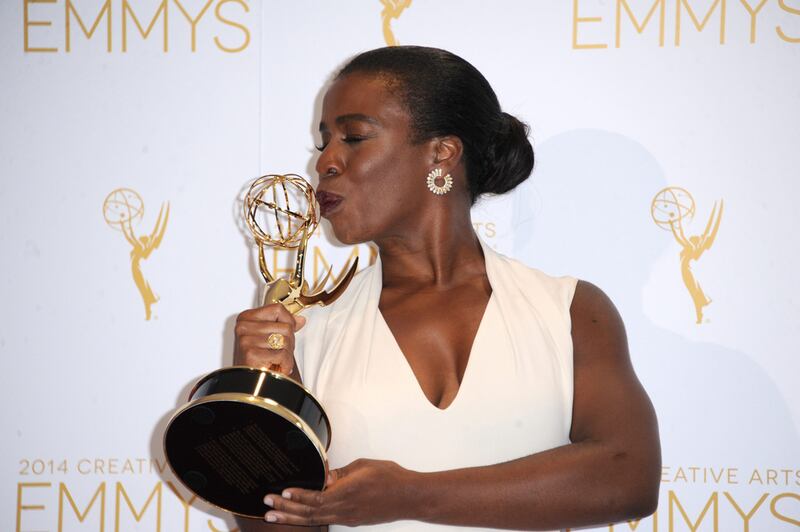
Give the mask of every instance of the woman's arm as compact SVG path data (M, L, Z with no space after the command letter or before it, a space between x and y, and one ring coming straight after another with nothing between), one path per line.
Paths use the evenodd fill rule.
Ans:
M650 515L657 506L660 475L660 449L655 412L632 368L623 324L614 306L601 290L589 283L579 282L571 307L574 360L574 395L571 444L501 464L431 473L418 473L406 470L391 462L359 460L336 472L334 480L325 492L291 489L284 492L292 500L276 495L271 496L274 510L268 513L278 522L297 524L340 523L350 525L411 519L442 524L537 530L603 524Z

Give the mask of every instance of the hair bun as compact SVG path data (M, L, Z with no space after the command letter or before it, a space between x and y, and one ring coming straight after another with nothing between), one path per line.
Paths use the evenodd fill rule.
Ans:
M501 112L497 121L497 126L494 133L487 143L483 156L484 168L482 179L478 175L471 185L475 195L486 194L502 194L513 189L530 176L534 163L534 155L532 146L528 137L530 129L527 125L508 113Z

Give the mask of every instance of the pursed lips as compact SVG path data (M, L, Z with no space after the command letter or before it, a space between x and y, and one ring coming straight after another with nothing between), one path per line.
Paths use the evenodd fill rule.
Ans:
M321 214L324 218L334 212L344 199L342 196L326 191L318 191L315 195L320 206Z

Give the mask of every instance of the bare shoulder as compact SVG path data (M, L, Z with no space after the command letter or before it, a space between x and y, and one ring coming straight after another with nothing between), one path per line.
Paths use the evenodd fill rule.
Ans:
M625 328L619 313L609 297L600 289L591 283L578 281L570 311L572 322L574 385L573 420L571 434L572 441L624 439L629 442L638 441L650 449L653 456L658 456L657 423L652 405L634 370L629 351Z
M574 359L574 365L604 362L630 365L626 332L622 319L616 307L604 291L590 282L578 280L570 308Z

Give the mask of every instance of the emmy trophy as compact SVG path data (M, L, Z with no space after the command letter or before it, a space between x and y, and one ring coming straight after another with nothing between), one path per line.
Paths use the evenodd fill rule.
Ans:
M164 447L167 460L176 477L200 498L217 507L241 516L259 518L266 512L262 497L268 493L279 493L288 487L322 490L329 472L326 453L331 437L329 421L320 403L298 382L279 372L280 367L259 368L235 366L215 371L200 379L189 394L189 402L178 410L170 420L164 435ZM244 217L258 247L259 268L267 284L261 301L265 305L279 303L295 315L307 306L331 304L345 290L357 269L357 259L331 291L322 290L330 277L330 271L311 291L303 277L305 253L308 241L318 223L317 206L313 188L300 175L264 175L253 182L244 200ZM264 246L297 249L294 272L289 279L275 278L267 269Z

